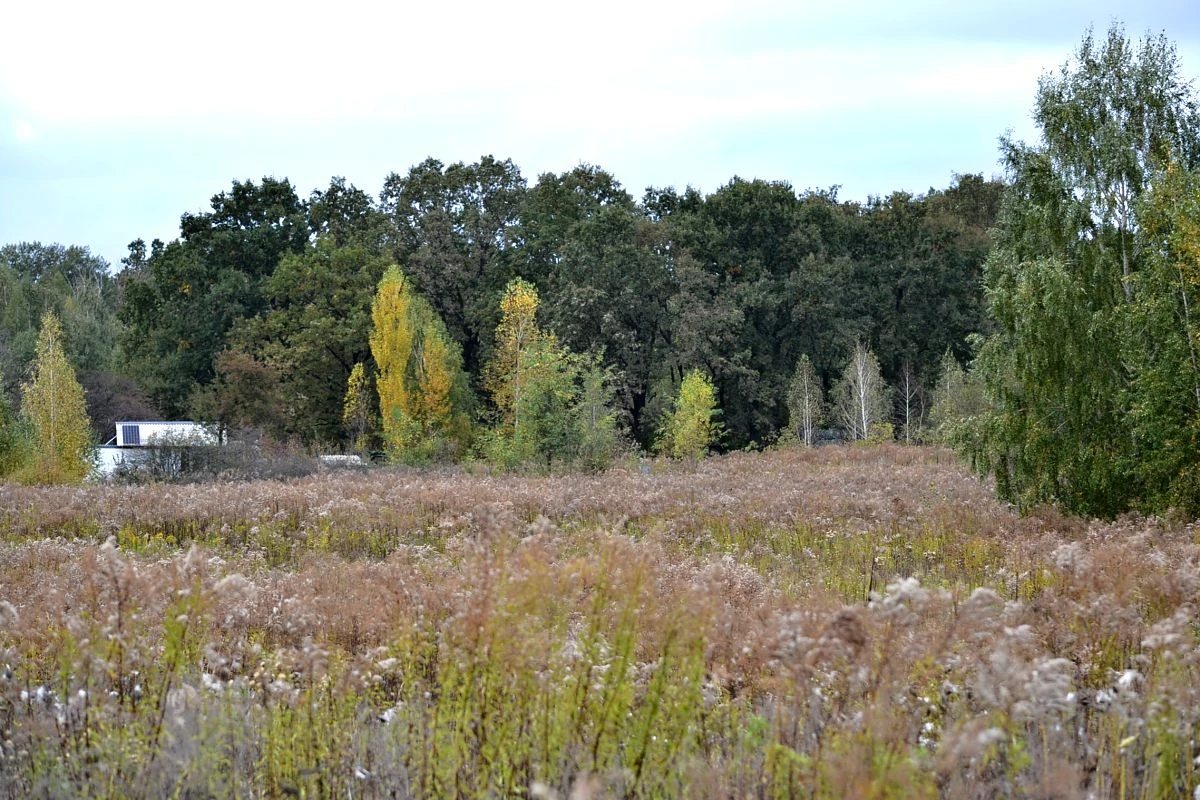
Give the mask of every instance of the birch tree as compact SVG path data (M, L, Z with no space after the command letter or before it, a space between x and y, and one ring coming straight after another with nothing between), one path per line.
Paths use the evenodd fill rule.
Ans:
M876 434L876 426L885 421L888 413L890 392L881 375L878 359L863 343L857 343L851 360L844 370L835 392L835 401L838 415L846 435L852 441L867 440Z
M812 447L815 443L817 428L824 414L824 398L820 379L808 355L804 353L797 363L790 382L788 394L789 428L793 436L807 447Z
M21 413L30 425L34 437L32 458L26 477L31 483L79 483L86 477L90 469L91 437L83 390L64 353L62 328L56 315L48 311L43 317L41 330L38 338L32 378L23 388Z
M897 404L905 442L910 444L915 432L919 432L923 425L924 415L924 391L910 360L903 363L898 385Z
M1123 357L1131 365L1130 410L1127 419L1135 446L1134 469L1144 488L1143 510L1153 512L1172 507L1193 515L1200 513L1200 317L1196 306L1200 301L1200 173L1172 164L1157 178L1139 206L1143 245L1148 254L1141 272L1137 275L1135 298L1129 314Z
M1190 169L1200 163L1200 117L1194 92L1182 76L1174 48L1163 36L1149 36L1139 44L1128 40L1116 25L1101 39L1088 33L1073 59L1039 82L1034 112L1041 140L1033 145L1003 139L1002 145L1010 183L995 231L995 245L985 267L985 286L996 328L974 362L989 395L989 411L979 418L967 454L980 471L992 474L1000 497L1026 508L1051 501L1078 513L1110 517L1142 502L1148 491L1136 466L1147 449L1129 433L1129 419L1140 401L1129 390L1134 376L1123 339L1130 334L1129 319L1137 310L1140 275L1150 254L1142 227L1143 197L1157 172L1171 159Z
M698 369L692 369L683 378L672 411L667 418L659 442L660 451L673 458L697 461L705 456L719 432L719 424L716 418L720 413L716 403L715 389L711 380Z
M934 437L937 441L958 446L964 444L966 436L971 434L973 420L988 411L982 384L977 375L966 372L948 348L943 356L938 381L933 393L933 399L930 411L930 420Z

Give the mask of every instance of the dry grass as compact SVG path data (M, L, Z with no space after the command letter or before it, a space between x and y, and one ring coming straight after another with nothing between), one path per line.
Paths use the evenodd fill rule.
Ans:
M403 471L223 485L62 489L0 488L0 796L254 796L1179 797L1195 790L1200 681L1194 611L1200 595L1200 551L1191 525L1132 519L1101 526L1047 512L1019 519L940 450L881 446L731 455L687 469L633 464L605 475L531 478Z

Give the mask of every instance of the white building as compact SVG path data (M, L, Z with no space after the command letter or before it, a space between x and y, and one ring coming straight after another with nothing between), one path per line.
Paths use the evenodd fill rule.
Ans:
M94 473L98 478L105 479L111 477L121 465L134 467L156 448L170 446L194 446L220 444L220 438L211 428L192 421L118 421L116 425L116 435L106 444L97 448Z

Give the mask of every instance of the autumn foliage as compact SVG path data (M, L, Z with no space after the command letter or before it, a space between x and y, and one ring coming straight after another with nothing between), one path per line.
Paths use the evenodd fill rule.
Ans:
M398 268L394 266L388 269L380 283L372 307L371 351L378 369L376 381L383 435L388 450L398 459L421 461L449 456L464 447L470 435L466 381L462 371L461 352L428 302L413 292L410 282Z

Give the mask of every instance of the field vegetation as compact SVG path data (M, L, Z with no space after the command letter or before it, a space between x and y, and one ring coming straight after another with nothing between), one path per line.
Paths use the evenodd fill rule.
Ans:
M943 450L891 444L730 454L697 462L629 462L598 476L524 476L399 469L274 481L176 486L0 487L0 796L191 797L1180 797L1196 790L1200 696L1195 610L1200 597L1200 547L1192 523L1131 517L1097 524L1042 508L1020 517Z

